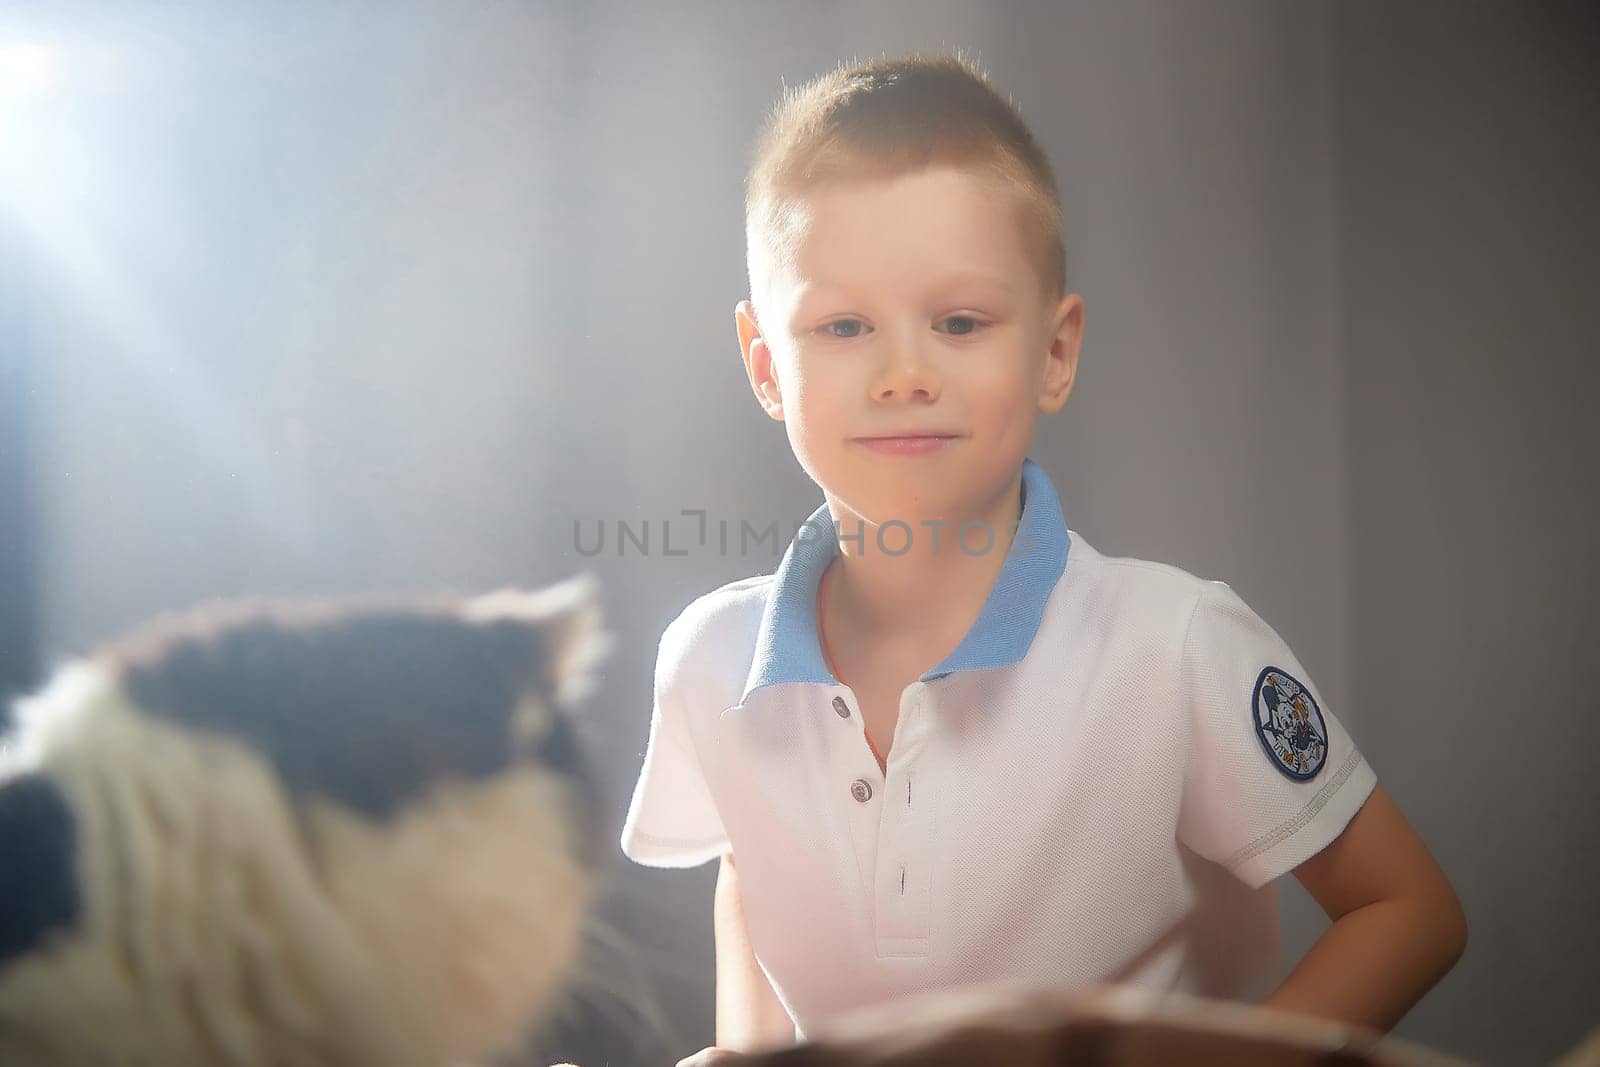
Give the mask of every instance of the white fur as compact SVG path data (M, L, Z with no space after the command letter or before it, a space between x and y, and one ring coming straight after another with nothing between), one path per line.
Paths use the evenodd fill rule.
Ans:
M576 957L591 884L571 856L563 784L537 767L521 767L485 783L443 786L386 824L375 823L324 801L288 797L268 765L244 744L172 725L132 707L109 672L86 660L59 670L44 692L17 705L21 744L9 757L23 769L43 770L65 790L78 823L78 856L85 911L79 928L0 968L0 1063L163 1065L441 1065L479 1058L509 1047L545 1014Z

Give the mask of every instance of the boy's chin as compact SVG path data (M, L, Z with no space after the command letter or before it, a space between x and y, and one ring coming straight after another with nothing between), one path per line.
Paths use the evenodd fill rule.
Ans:
M939 552L956 551L956 535L968 522L965 538L970 554L981 555L987 536L980 521L973 518L975 496L965 493L948 479L931 479L924 485L906 476L877 485L864 479L857 494L841 497L847 508L861 516L859 525L854 513L842 517L839 524L841 536L855 533L864 526L869 543L867 549L894 555L908 547L924 547L931 550L936 542ZM996 538L1006 532L996 529Z

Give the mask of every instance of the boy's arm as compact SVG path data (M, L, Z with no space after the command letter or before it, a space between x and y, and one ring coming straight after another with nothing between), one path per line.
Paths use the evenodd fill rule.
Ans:
M716 962L716 1047L746 1051L794 1044L794 1024L756 960L747 931L737 871L731 853L722 854L714 900L714 923Z
M1378 784L1341 834L1323 850L1294 869L1295 876L1334 921L1274 993L1261 1002L1263 1007L1340 1020L1387 1032L1456 964L1467 943L1467 925L1460 902L1441 869L1382 786Z

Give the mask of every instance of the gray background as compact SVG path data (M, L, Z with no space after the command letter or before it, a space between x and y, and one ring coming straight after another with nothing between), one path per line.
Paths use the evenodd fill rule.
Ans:
M1059 168L1072 284L1087 300L1087 335L1076 393L1031 450L1057 481L1068 523L1107 553L1163 560L1229 583L1288 640L1459 890L1472 928L1467 956L1399 1026L1398 1034L1490 1063L1537 1062L1600 1022L1595 691L1580 667L1596 638L1593 478L1596 308L1596 17L1586 7L1179 2L1130 4L759 4L237 5L14 9L0 36L48 42L60 61L55 84L0 98L0 374L6 681L11 688L152 612L221 593L532 586L587 567L601 577L620 649L588 714L619 827L643 751L654 646L663 626L699 592L776 566L770 544L742 555L693 544L691 508L731 523L799 522L821 500L743 380L731 314L743 291L742 171L759 119L779 89L853 57L961 47L1016 99ZM573 1004L538 1052L586 1063L669 1062L713 1040L712 865L688 873L636 869L619 858ZM1289 877L1280 881L1287 959L1297 959L1327 921ZM649 525L651 552L579 554L574 530Z

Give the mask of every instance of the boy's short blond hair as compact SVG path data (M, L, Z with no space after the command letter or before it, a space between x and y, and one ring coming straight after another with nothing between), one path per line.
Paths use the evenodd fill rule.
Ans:
M859 177L892 178L935 164L951 165L991 181L1015 194L1020 230L1043 292L1053 303L1065 294L1066 268L1060 200L1051 163L1035 141L1017 106L958 52L949 55L914 53L902 58L843 65L800 86L786 89L766 118L746 181L745 218L751 300L759 306L774 264L790 259L796 235L794 208L806 193L835 180Z

